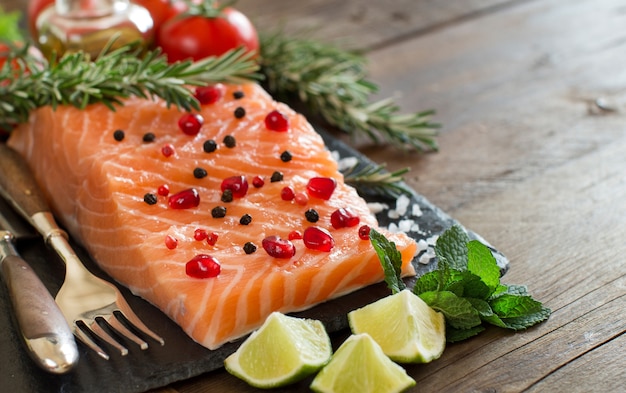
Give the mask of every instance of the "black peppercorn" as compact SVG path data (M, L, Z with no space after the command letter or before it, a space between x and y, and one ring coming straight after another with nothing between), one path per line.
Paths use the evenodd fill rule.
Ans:
M223 142L227 148L232 148L236 146L236 140L232 135L228 135L224 137Z
M148 132L144 134L142 140L146 143L154 142L156 138L155 134L151 132Z
M242 91L235 91L233 94L234 99L240 99L244 97L244 92Z
M244 252L247 254L251 254L257 251L257 247L254 243L250 242L246 242L243 247Z
M271 182L278 182L283 180L283 175L281 172L277 171L275 171L272 175L270 179Z
M223 206L216 206L218 207L214 207L211 211L211 214L213 218L221 218L225 217L227 209Z
M227 189L222 193L221 200L223 202L228 203L233 201L233 195L232 191L233 190Z
M198 167L194 169L193 174L195 178L200 179L201 179L207 176L208 175L207 171L203 168Z
M292 155L289 151L285 151L281 153L280 157L281 161L286 162L287 162L291 161L292 157Z
M146 193L144 196L144 202L148 204L148 205L152 205L156 204L158 200L156 195L152 193Z
M203 144L203 148L204 152L208 153L212 153L213 152L217 149L217 143L213 140L206 140Z
M318 221L319 219L319 213L314 209L308 209L305 213L306 220L312 223L314 223Z
M244 117L246 113L245 109L242 107L237 107L234 112L234 116L238 119L240 119Z
M114 139L119 142L123 140L125 136L125 134L123 130L119 129L117 130L115 130L113 134Z
M244 214L240 219L240 224L244 225L248 225L251 223L252 219L252 217L248 214Z

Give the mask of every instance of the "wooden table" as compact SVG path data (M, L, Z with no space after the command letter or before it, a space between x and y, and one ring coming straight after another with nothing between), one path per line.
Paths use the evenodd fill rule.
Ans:
M487 391L492 392L566 392L621 391L626 384L626 321L626 67L626 5L621 0L581 0L573 2L558 0L393 0L383 1L319 0L303 2L276 0L269 2L241 0L237 7L252 17L260 30L282 25L290 32L310 28L320 39L335 39L351 47L365 50L370 61L371 78L381 86L381 96L395 95L405 112L435 108L435 120L443 125L439 139L440 152L426 155L399 155L394 149L358 145L363 152L392 169L412 167L406 181L435 204L483 236L509 257L512 267L503 281L528 285L532 295L554 310L550 320L524 332L514 333L493 328L466 342L449 346L442 357L431 364L407 367L421 392ZM254 392L245 384L221 370L160 389L157 393L226 392ZM6 10L24 7L25 0L1 0Z

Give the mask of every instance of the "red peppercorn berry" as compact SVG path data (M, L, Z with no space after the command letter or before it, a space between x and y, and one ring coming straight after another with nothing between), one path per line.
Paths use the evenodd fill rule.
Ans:
M169 186L166 184L162 184L164 185L159 186L157 190L158 195L163 196L168 196L170 191Z
M226 91L226 87L220 83L216 83L218 84L208 86L200 87L196 88L194 96L202 105L207 105L215 103L219 100L224 96Z
M335 189L337 184L335 179L326 177L314 177L308 181L306 189L310 196L326 200L330 199Z
M359 227L358 232L359 238L363 240L370 240L370 236L369 238L371 228L367 225L363 225Z
M171 209L186 209L199 206L200 198L198 191L193 188L182 191L169 197L168 203Z
M252 183L255 188L259 188L263 187L264 183L264 181L263 177L259 176L255 176L252 181Z
M207 231L201 228L197 228L194 232L194 239L197 241L202 241L206 239L207 237Z
M171 235L167 235L165 238L165 244L168 249L172 250L176 248L178 244L178 240L172 236Z
M288 235L288 239L291 240L297 240L302 239L302 235L303 236L301 232L297 230L292 230Z
M242 176L234 176L224 179L221 184L221 191L223 192L228 189L232 192L233 197L239 198L243 197L247 194L248 188L248 184L247 180L245 176L241 175Z
M297 204L303 206L307 205L309 199L307 194L303 192L299 192L297 193L296 193L294 198Z
M210 232L212 233L208 233L206 239L208 244L212 246L214 246L216 243L218 239L219 235L215 232Z
M288 117L284 114L277 110L272 110L266 117L264 121L265 125L268 130L280 132L284 132L288 131L289 127L289 121Z
M194 256L191 260L187 262L185 267L187 275L194 278L209 278L216 277L220 274L221 270L221 266L219 262L215 257L205 254L199 254Z
M271 256L275 258L279 258L286 259L293 257L295 255L296 251L294 244L289 240L282 239L277 236L269 236L262 240L262 245L265 251Z
M334 240L332 236L326 229L317 226L313 226L306 229L303 234L303 240L304 244L307 248L320 251L329 252L334 246Z
M182 132L187 135L193 136L198 134L204 122L203 118L200 114L196 113L185 113L180 117L178 121L178 125Z
M335 229L339 229L347 227L352 227L358 225L360 221L360 219L356 213L352 209L348 208L341 208L334 211L331 215L331 224Z
M164 144L161 149L161 154L162 152L163 156L168 157L172 156L175 152L175 149L173 145L169 144Z
M280 196L281 194L281 199L285 201L290 201L294 199L295 195L295 193L292 187L288 186L285 186L281 191Z

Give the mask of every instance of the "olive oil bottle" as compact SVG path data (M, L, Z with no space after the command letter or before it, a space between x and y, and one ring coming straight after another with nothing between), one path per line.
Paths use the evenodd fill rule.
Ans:
M57 0L54 4L42 11L36 22L37 35L36 40L37 45L45 56L49 59L54 56L59 57L68 52L84 51L94 59L99 55L104 47L112 42L111 49L130 44L144 48L151 44L153 33L153 21L148 11L143 7L132 3L128 0Z

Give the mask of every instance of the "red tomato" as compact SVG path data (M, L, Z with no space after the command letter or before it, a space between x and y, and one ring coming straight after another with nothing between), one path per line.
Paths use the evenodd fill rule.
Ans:
M169 19L173 5L171 0L130 0L134 3L142 6L147 9L152 17L154 23L155 31L160 27L163 22Z
M157 33L156 42L167 56L170 63L182 60L191 59L195 61L209 56L218 56L232 49L243 47L250 51L258 52L259 44L258 33L248 18L242 13L235 9L228 7L222 11L221 17L212 18L201 16L185 16L175 17L165 22Z

